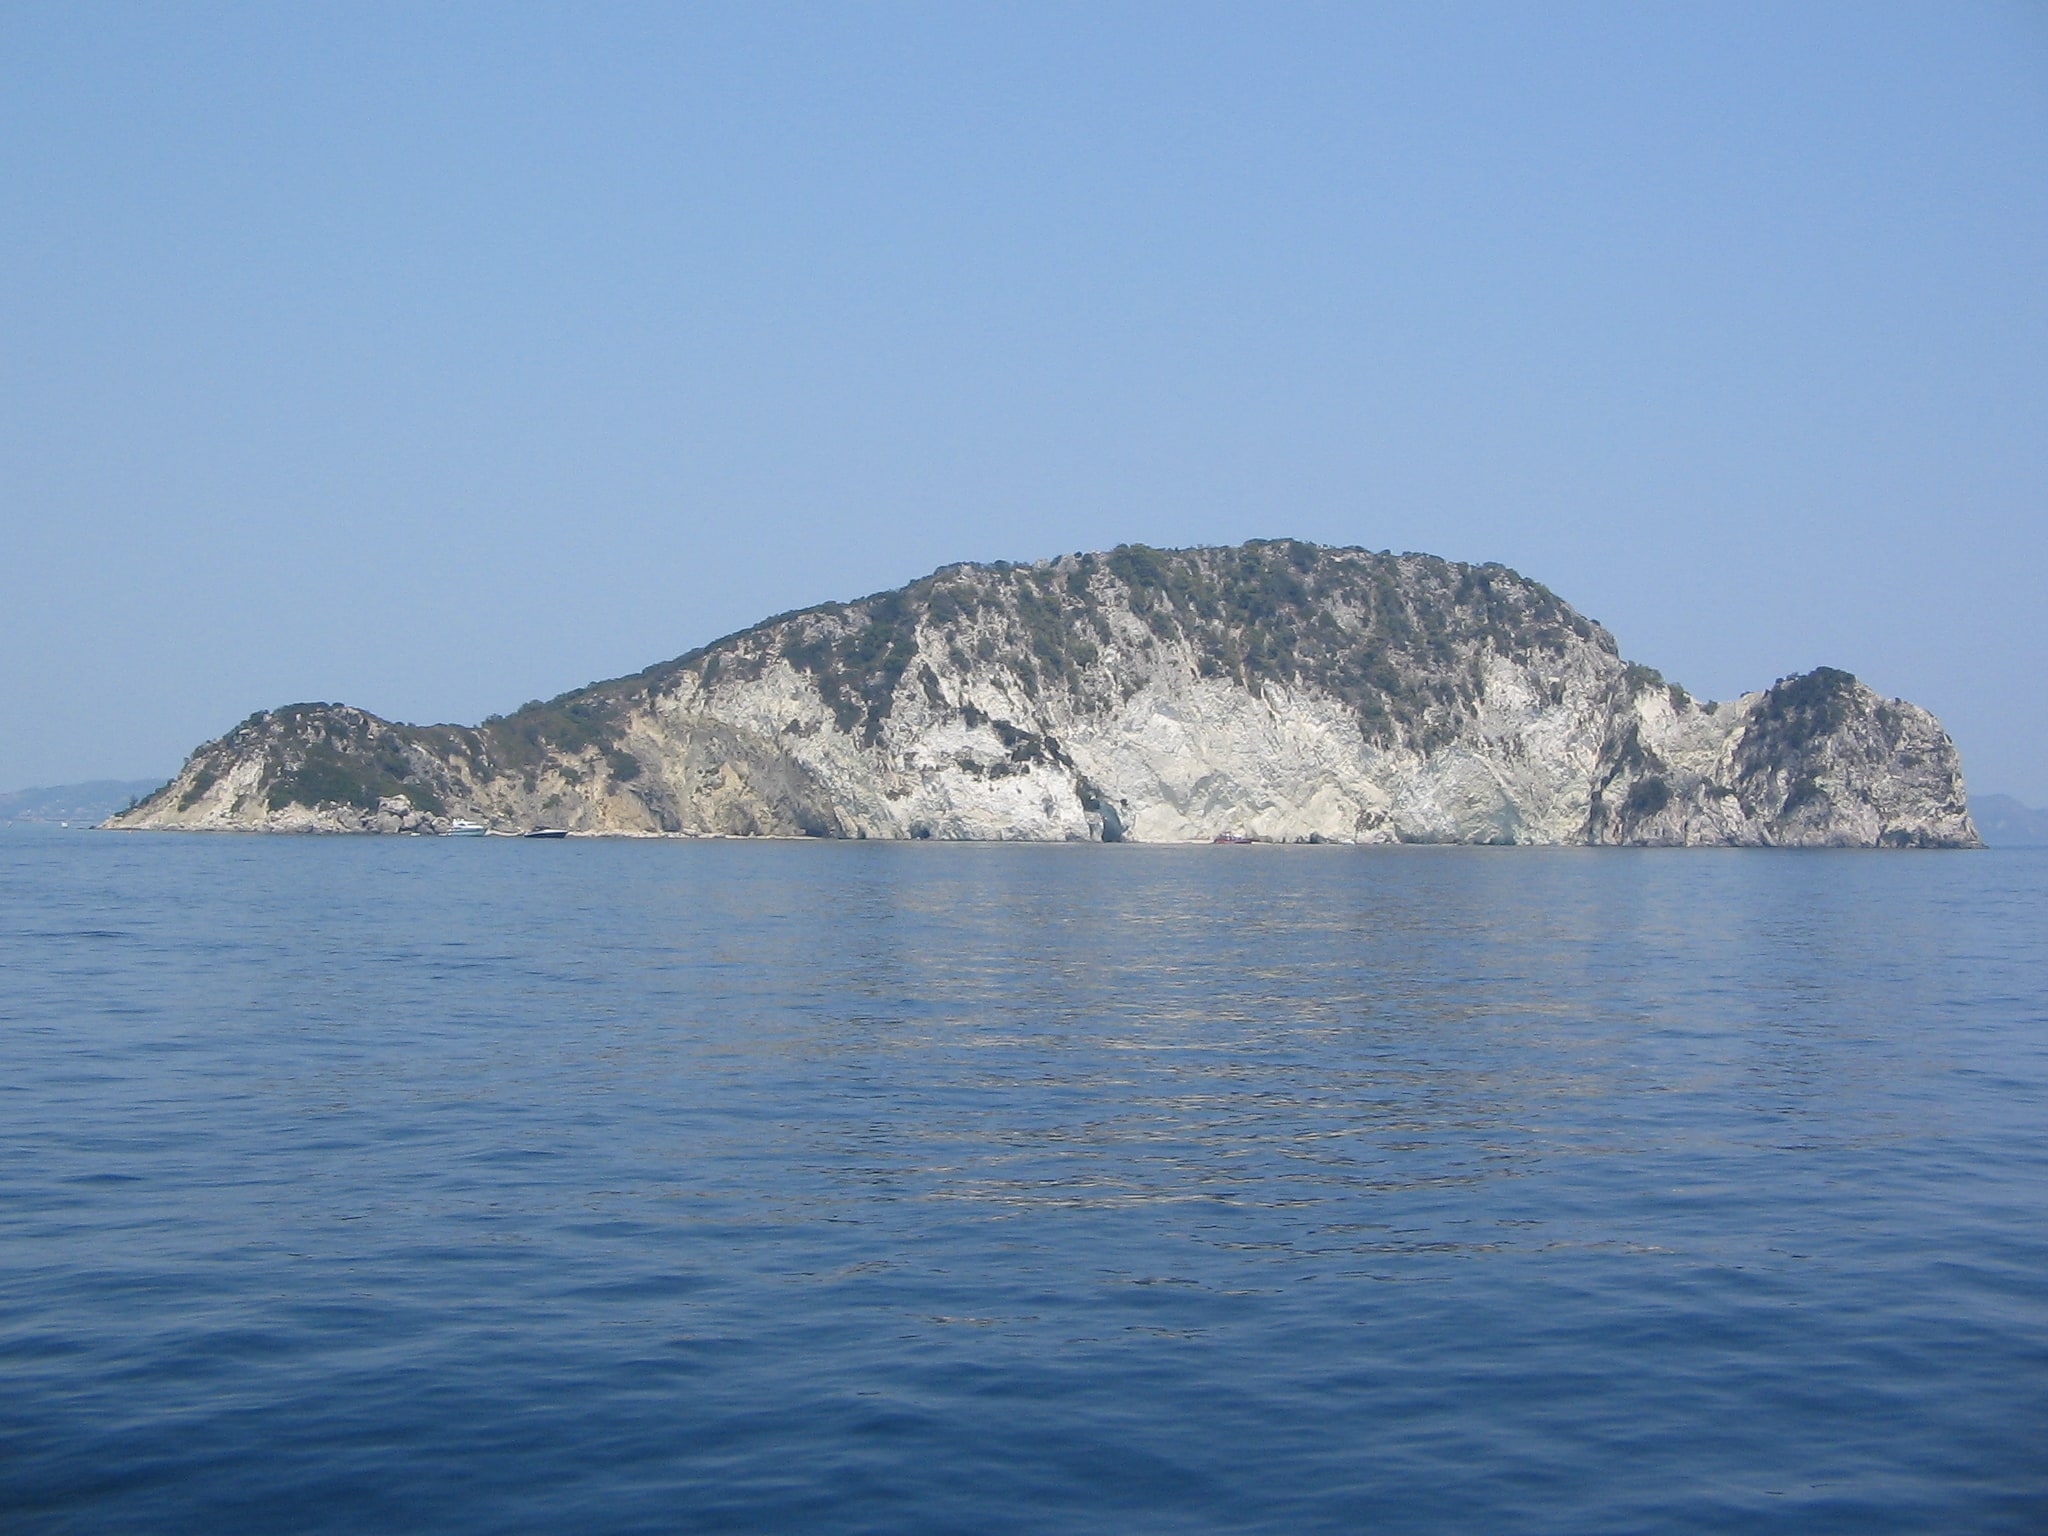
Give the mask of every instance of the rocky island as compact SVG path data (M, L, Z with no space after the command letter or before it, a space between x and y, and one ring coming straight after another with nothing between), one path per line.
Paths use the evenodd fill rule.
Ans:
M507 831L546 825L593 833L969 839L1777 846L1976 847L1957 750L1933 715L1825 667L1723 703L1704 702L1618 654L1614 638L1541 585L1505 567L1277 540L1176 551L1132 545L1033 564L952 565L898 590L782 615L653 667L469 726L396 724L343 704L301 704L257 714L192 753L175 780L105 824L114 828L437 833L461 817Z

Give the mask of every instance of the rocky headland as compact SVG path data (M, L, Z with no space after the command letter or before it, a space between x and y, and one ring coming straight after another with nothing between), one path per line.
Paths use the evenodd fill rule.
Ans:
M1825 667L1726 702L1705 702L1619 655L1613 637L1546 589L1506 568L1279 540L1169 552L1138 545L1031 564L952 565L898 590L783 615L659 665L468 727L399 725L342 704L301 704L257 714L194 752L173 781L105 825L121 828L438 833L460 817L512 832L547 825L587 833L1204 842L1223 835L1283 842L1976 847L1957 751L1933 715Z

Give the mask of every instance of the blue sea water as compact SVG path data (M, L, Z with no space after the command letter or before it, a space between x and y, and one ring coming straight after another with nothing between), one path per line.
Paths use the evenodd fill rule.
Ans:
M216 837L58 833L0 835L0 1522L10 1532L2038 1532L2048 1510L2048 855L1089 847Z

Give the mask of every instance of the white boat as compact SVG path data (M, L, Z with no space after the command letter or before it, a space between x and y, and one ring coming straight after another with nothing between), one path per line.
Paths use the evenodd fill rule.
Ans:
M451 823L447 835L462 837L479 837L487 835L488 830L483 824L458 818Z

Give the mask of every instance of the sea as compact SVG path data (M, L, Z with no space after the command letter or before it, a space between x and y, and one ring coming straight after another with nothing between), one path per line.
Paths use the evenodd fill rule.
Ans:
M1957 853L998 845L117 834L41 827L0 834L0 1529L13 1533L2021 1532L2048 1531L2048 850Z

